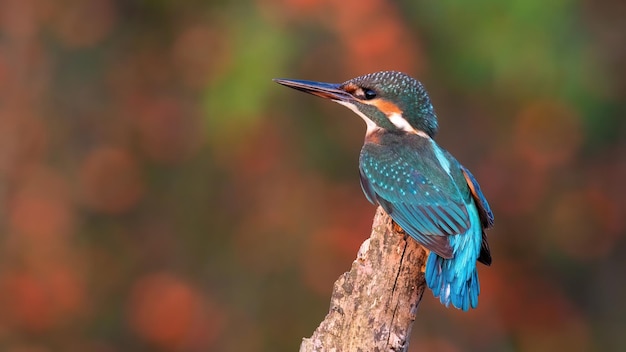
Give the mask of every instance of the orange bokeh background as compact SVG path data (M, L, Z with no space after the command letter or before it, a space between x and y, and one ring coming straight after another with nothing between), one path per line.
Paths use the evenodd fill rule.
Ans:
M413 329L410 351L618 351L626 349L626 283L623 279L626 221L626 84L623 3L609 0L594 3L480 0L470 3L367 0L247 0L242 2L70 0L58 1L8 0L0 2L0 350L14 352L93 351L293 351L325 316L334 280L349 268L362 241L369 236L374 209L361 193L356 169L365 126L352 113L328 102L285 89L270 80L281 77L340 82L360 74L389 69L404 71L421 80L430 94L441 124L438 141L475 174L494 211L497 225L488 233L495 263L479 269L482 289L479 308L465 314L442 306L426 292Z

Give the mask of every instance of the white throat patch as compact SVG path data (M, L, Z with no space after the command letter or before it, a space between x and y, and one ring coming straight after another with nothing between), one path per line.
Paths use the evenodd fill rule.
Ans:
M430 139L430 136L423 131L418 129L413 128L410 124L399 112L393 112L385 115L392 124L399 129L408 133L416 134L421 137ZM367 126L366 136L374 132L382 128L378 125L359 110L356 105L352 103L339 100L332 100L335 102L345 106L354 112L364 120Z
M337 100L332 100L348 108L354 112L362 118L365 122L367 126L366 136L381 128L374 122L365 115L353 104L348 102Z

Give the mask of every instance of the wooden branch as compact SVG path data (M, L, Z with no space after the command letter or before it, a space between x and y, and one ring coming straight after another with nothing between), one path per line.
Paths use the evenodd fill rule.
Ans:
M412 327L422 295L425 289L424 268L428 252L415 241L396 231L389 216L379 207L374 218L371 237L362 244L350 271L343 274L334 284L329 313L310 338L304 338L300 347L300 352L322 351L407 351Z

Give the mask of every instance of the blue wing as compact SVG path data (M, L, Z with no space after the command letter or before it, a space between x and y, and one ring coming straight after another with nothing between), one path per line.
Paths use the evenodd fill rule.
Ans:
M466 179L472 195L478 207L482 225L483 225L483 228L491 228L494 223L494 216L486 199L481 190L480 186L475 178L468 169L460 165L462 171Z
M365 194L371 202L380 204L387 213L411 236L427 248L444 258L450 258L454 255L447 236L466 233L470 226L470 221L467 206L472 206L469 188L457 163L453 158L447 159L450 164L450 175L443 169L431 146L427 145L415 146L398 146L394 148L366 143L361 153L360 168L361 184Z
M494 216L486 199L482 192L478 183L470 171L461 165L461 169L470 189L470 191L476 203L483 228L489 228L493 226L494 222ZM492 260L489 247L485 233L483 231L482 236L482 241L480 254L477 260L489 266L491 264Z

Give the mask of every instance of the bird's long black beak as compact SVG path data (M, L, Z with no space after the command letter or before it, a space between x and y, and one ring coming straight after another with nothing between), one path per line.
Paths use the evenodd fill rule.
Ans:
M320 97L336 101L348 101L355 100L353 96L342 89L340 84L327 83L302 80L280 79L273 79L273 81L285 86Z

